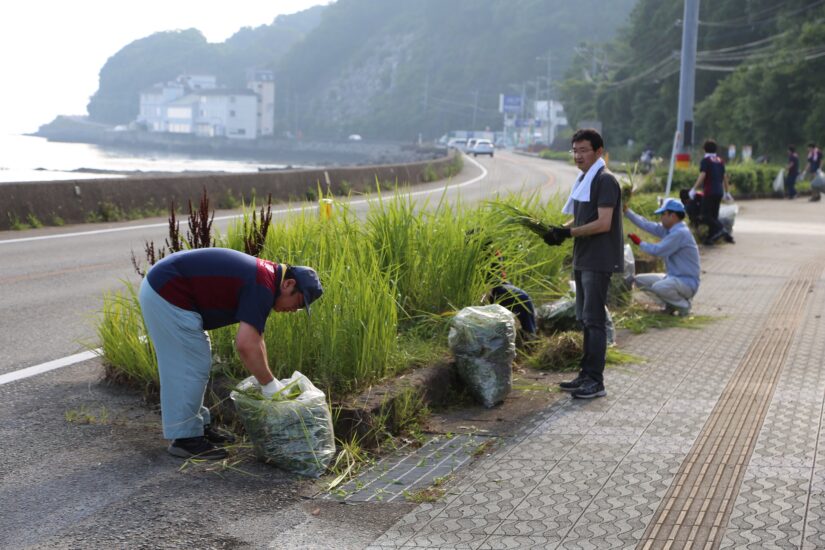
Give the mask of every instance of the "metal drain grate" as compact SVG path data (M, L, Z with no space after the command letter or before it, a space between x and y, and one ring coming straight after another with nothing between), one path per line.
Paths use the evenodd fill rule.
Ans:
M403 448L391 455L377 462L374 466L357 477L329 493L325 493L318 498L333 500L356 502L388 502L414 496L417 492L435 485L472 459L478 449L494 438L475 434L459 434L451 436L437 436L429 440L419 448L409 453L409 447Z

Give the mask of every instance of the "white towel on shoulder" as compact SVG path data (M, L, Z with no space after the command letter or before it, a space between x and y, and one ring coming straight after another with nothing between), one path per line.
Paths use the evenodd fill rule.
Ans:
M603 159L599 158L590 168L585 174L580 171L576 181L573 185L570 195L562 210L562 213L570 215L574 214L573 201L585 202L589 202L590 198L590 190L592 181L597 172L606 165Z

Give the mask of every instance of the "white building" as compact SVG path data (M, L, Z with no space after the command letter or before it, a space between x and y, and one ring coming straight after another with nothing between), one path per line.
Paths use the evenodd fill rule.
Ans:
M252 70L247 72L247 87L258 94L257 111L258 136L270 136L274 134L275 91L275 86L274 75L272 71L256 70Z
M140 111L137 122L143 125L148 131L184 134L193 134L206 137L225 137L235 139L255 139L259 134L259 96L251 89L234 90L217 87L215 77L207 75L182 75L173 82L156 85L140 94ZM269 126L271 131L274 120Z

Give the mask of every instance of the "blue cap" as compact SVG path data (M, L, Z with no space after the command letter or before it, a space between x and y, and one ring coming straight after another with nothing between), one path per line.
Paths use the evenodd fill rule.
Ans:
M661 206L661 207L654 212L656 214L661 214L667 211L674 212L685 213L685 209L682 203L675 199L666 199Z
M304 295L304 305L308 315L310 312L310 304L320 297L323 293L323 288L315 270L309 267L303 266L291 266L291 270L295 280L297 288Z

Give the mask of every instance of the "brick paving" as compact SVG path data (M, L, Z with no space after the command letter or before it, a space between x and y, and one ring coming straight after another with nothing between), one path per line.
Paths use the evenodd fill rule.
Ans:
M645 363L607 370L607 398L590 401L563 399L537 415L494 453L461 470L441 500L419 505L371 544L370 549L397 548L825 548L825 326L825 207L817 203L778 201L742 202L735 227L736 244L702 250L703 278L693 311L717 319L699 330L671 329L624 337L620 348L646 359Z

